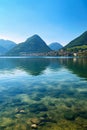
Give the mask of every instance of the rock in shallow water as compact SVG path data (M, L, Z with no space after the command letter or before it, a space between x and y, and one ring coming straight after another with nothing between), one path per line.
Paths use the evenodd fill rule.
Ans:
M75 119L77 116L77 114L72 111L66 111L64 114L64 118L68 120L75 120Z
M37 113L48 111L48 108L42 103L34 103L36 104L31 104L29 107L30 112Z
M37 118L33 118L29 121L31 121L31 123L38 125L40 124L41 120Z
M37 129L39 127L35 124L32 124L31 127L33 129Z

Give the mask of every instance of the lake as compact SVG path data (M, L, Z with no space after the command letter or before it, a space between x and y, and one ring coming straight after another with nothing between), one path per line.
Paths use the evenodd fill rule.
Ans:
M40 130L87 130L87 59L85 58L62 57L13 57L15 58L9 57L1 57L0 60L0 130L32 130L35 126L35 129Z

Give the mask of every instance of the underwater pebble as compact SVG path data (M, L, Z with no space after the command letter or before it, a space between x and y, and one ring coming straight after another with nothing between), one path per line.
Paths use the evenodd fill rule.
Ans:
M35 124L33 124L32 123L31 128L36 129L39 127Z
M17 107L15 111L17 114L20 113L25 114L25 111L22 109L18 109Z
M18 111L21 113L25 113L25 111L23 110Z
M30 122L37 125L40 124L41 120L37 118L33 118L29 121L32 121Z

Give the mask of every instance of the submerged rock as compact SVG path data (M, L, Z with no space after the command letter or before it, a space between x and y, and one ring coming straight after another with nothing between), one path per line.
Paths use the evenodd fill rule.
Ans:
M31 121L31 123L38 125L40 124L41 120L37 118L33 118L29 121Z
M72 103L70 102L66 102L65 105L70 108L72 107Z
M77 118L77 114L76 114L72 111L66 111L64 114L64 118L68 120L75 120L76 116Z
M17 113L15 114L26 114L25 110L23 109L16 108L15 112Z
M87 111L80 111L78 114L78 116L82 118L87 119Z
M41 122L45 122L43 123L49 122L56 123L56 120L55 120L51 117L46 114L45 114L41 117L40 118Z
M31 127L33 129L37 129L39 127L35 124L32 124Z
M48 111L48 108L42 103L34 103L36 104L31 104L29 108L30 110L30 112L38 113L41 112Z
M53 119L51 118L53 117L49 117L47 114L43 114L41 117L37 118L38 117L32 118L30 119L31 125L30 124L31 128L36 129L39 127L37 126L43 126L47 123L50 122L51 123L55 123L57 122Z
M25 114L25 111L24 110L20 110L20 114L21 113Z

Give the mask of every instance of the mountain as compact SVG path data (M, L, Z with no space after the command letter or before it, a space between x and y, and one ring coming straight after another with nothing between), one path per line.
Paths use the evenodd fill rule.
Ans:
M51 50L41 38L36 34L37 35L34 35L26 40L25 42L20 43L15 47L8 52L7 55L23 55L35 53L42 53L51 51Z
M0 39L0 55L2 55L6 53L11 49L16 46L16 43L13 42L9 40Z
M9 40L6 40L0 39L0 46L1 46L7 50L7 51L11 49L16 46L16 43Z
M87 49L87 32L86 30L83 34L73 40L63 48L67 49L69 48L70 49L85 49L83 50Z
M7 51L7 49L1 46L0 47L0 55L2 55L6 53Z
M62 48L63 47L60 43L54 42L55 43L51 43L49 46L52 50L56 51Z

